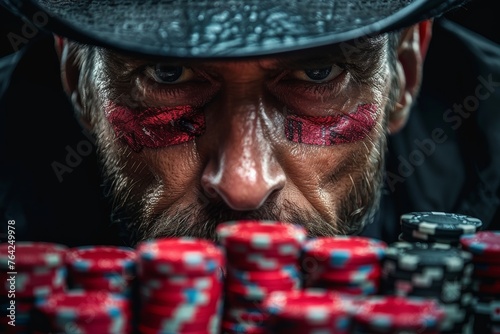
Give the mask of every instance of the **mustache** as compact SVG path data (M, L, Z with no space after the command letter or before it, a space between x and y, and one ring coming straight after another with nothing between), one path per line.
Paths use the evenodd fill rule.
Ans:
M224 202L210 203L201 207L197 205L190 205L181 209L177 209L173 212L165 211L148 221L142 221L139 226L131 226L139 232L137 242L144 240L168 237L174 237L185 236L208 239L215 242L218 241L216 230L218 224L228 221L239 220L263 220L278 221L302 225L307 229L309 237L339 234L345 234L341 226L324 221L319 214L302 210L292 202L286 201L278 205L273 202L267 202L257 210L247 211L237 211L230 209Z

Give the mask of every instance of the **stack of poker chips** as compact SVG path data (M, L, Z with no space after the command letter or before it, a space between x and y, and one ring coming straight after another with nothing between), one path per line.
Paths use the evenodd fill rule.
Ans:
M445 318L445 313L442 307L434 300L426 298L412 297L386 296L370 296L358 305L352 316L353 329L350 333L363 334L393 334L397 333L420 334L435 334L442 333L440 329Z
M96 245L94 246L82 246L69 249L66 258L66 263L68 271L68 286L72 289L79 289L89 291L106 291L123 295L131 298L132 283L136 275L136 253L133 248L102 245Z
M462 333L463 328L470 325L470 310L472 302L471 283L473 266L471 254L461 249L448 244L434 243L420 243L396 242L389 245L386 251L382 266L383 270L382 279L382 294L406 297L418 297L434 299L444 308L446 315L440 329L440 333Z
M262 307L263 300L271 293L277 291L287 291L300 289L301 278L298 266L298 261L303 244L306 238L306 230L301 226L283 223L278 221L249 221L230 221L222 223L217 226L217 233L220 243L224 249L227 262L225 288L225 309L222 326L224 333L266 333L265 322L267 316Z
M279 292L273 292L263 301L263 308L269 316L266 320L266 325L268 333L279 334L303 334L326 333L346 334L349 333L351 322L351 311L349 301L342 295L329 290L313 288L307 288L300 290Z
M0 287L1 291L1 304L2 314L0 327L3 333L27 333L31 325L31 316L36 300L66 290L66 269L64 259L68 248L60 244L44 242L17 241L14 246L7 243L0 245L0 266L2 270L0 277L2 283ZM9 324L13 319L15 326Z
M444 243L459 247L461 235L467 235L474 234L482 228L482 221L476 218L469 216L460 214L440 212L413 212L405 214L400 217L401 231L400 240L410 242Z
M139 301L138 329L140 333L185 334L191 333L208 334L219 334L223 303L223 276L222 269L225 263L222 249L213 243L206 240L186 237L179 238L168 238L145 241L137 246L138 262Z
M473 325L474 333L500 333L500 231L493 230L489 231L480 231L473 235L463 236L460 241L462 248L473 254L474 271L472 277L473 280L472 287L474 298L472 310L474 320Z
M313 287L322 288L347 294L361 296L374 295L379 293L381 273L381 261L384 257L387 244L381 240L358 236L337 236L333 237L321 237L310 239L304 245L300 261L303 274L303 287L308 288Z
M46 327L36 329L42 333L90 334L100 333L115 334L129 334L133 332L130 326L130 302L126 297L104 291L86 291L68 290L70 291L56 293L49 296L36 302L36 310L45 319Z

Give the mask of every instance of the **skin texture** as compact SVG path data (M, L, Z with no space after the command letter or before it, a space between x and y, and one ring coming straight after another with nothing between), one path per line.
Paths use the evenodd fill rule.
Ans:
M89 49L58 37L56 45L61 58L62 80L67 93L72 97L81 122L95 134L103 169L105 184L115 209L113 219L122 224L132 244L144 239L168 236L188 235L215 239L215 226L222 221L246 218L278 220L303 224L312 236L358 233L377 210L384 169L383 163L387 134L399 131L405 124L413 97L418 93L422 63L430 36L430 20L400 32L402 40L397 43L391 42L387 34L300 53L242 60L198 61L137 58L98 48ZM290 126L291 121L300 122L301 140L295 135L299 130ZM176 79L172 84L158 79L167 77ZM325 130L334 134L325 137Z

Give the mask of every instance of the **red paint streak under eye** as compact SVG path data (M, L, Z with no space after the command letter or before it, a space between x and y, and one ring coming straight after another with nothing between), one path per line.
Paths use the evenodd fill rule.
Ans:
M330 116L323 116L319 117L311 116L287 115L285 126L285 134L288 139L294 142L315 145L320 145L327 146L346 143L351 143L365 138L369 132L373 129L376 124L377 114L377 106L373 104L358 105L357 111L351 114L342 114Z
M148 108L136 110L121 106L110 104L106 109L106 116L118 138L128 145L132 149L138 153L143 147L152 148L158 148L180 144L192 140L203 133L205 129L205 121L204 114L191 106L185 106L154 108Z

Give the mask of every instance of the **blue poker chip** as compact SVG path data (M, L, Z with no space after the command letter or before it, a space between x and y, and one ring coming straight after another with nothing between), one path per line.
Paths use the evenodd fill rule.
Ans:
M437 237L456 236L475 233L481 229L483 225L482 221L477 218L461 214L442 212L410 212L412 213L403 214L400 218L400 225L418 231L425 234Z

